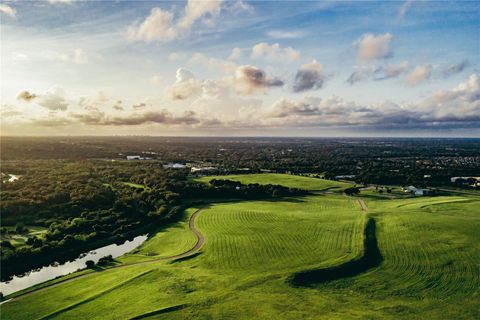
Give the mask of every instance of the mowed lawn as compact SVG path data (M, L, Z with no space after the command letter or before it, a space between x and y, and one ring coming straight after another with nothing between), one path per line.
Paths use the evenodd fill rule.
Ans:
M369 214L377 220L378 243L385 261L378 267L358 276L339 280L309 288L293 288L284 281L292 272L336 264L349 260L361 251L363 226L366 216L355 199L335 193L268 201L249 201L215 204L205 207L197 219L197 226L207 238L199 256L179 262L171 263L167 261L141 264L100 272L26 296L2 305L2 319L40 319L44 317L55 319L127 319L153 312L147 319L440 319L479 319L480 282L478 264L480 252L478 231L480 227L479 201L467 196L382 200L368 199ZM135 252L121 259L129 263L145 260L151 253L160 256L177 252L174 239L178 239L180 251L190 245L191 235L186 224L192 208L181 224L166 229L154 236ZM332 181L283 175L272 175L272 183L299 187L299 181L310 190L320 190ZM236 177L241 180L247 178L253 183L268 183L268 174ZM178 310L164 311L171 306L177 306Z
M255 183L262 184L268 184L281 185L293 188L298 188L311 191L324 191L328 190L337 191L353 186L351 184L342 182L294 175L282 174L248 174L246 175L237 175L215 176L206 176L195 179L198 181L207 182L213 179L226 179L241 182L245 184Z

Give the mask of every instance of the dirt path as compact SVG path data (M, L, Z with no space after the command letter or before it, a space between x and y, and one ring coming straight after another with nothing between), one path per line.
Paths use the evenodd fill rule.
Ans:
M362 211L367 212L368 212L369 209L368 208L366 204L363 199L358 199L358 201L362 209Z
M203 246L205 239L202 233L197 229L195 225L195 221L199 214L201 213L202 209L199 209L193 213L189 220L189 228L195 235L197 239L196 244L190 249L182 253L170 256L156 258L151 260L132 263L115 266L104 270L85 274L76 276L54 283L45 286L40 288L29 291L15 297L2 302L1 304L16 300L42 290L56 286L62 284L90 276L98 273L99 272L108 272L108 271L132 266L152 263L160 261L169 260L174 260L187 257L193 254L199 250Z

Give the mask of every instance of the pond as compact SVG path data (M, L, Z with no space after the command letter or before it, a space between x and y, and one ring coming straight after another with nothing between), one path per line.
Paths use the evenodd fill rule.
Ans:
M20 277L14 276L12 280L5 282L0 282L1 291L4 296L46 281L54 279L60 276L66 275L86 267L85 262L88 260L93 260L96 264L100 258L110 255L114 258L118 257L133 250L147 240L147 235L136 236L132 241L127 241L121 245L113 244L96 249L80 255L77 259L61 264L47 266L40 269L34 270Z

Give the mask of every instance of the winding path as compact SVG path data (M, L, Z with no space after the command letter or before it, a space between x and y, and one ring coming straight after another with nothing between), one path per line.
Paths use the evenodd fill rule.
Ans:
M189 228L196 236L197 240L194 246L188 250L184 252L175 255L156 258L151 260L137 262L115 266L103 270L85 274L74 276L70 278L59 281L21 294L13 298L3 301L2 304L5 303L10 302L48 288L55 287L55 286L83 278L97 274L99 272L106 272L117 269L138 265L153 263L158 261L171 260L175 260L185 258L190 256L197 252L203 245L205 241L204 235L197 229L195 225L195 221L199 214L201 213L202 209L197 209L191 216L189 220Z

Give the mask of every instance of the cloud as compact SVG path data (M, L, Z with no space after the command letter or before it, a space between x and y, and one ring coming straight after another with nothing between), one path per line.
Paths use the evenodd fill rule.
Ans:
M268 88L273 87L279 87L284 85L283 81L277 78L269 78L264 71L254 66L247 65L243 65L238 67L233 78L230 80L238 93L249 95L255 93L259 91L263 91Z
M53 5L58 4L72 4L73 1L71 0L48 0L48 3Z
M300 92L308 90L316 90L321 88L323 84L324 80L323 69L322 65L315 60L313 60L309 63L305 64L300 67L295 76L293 87L293 92Z
M242 54L242 49L241 49L237 47L232 49L231 53L228 58L230 60L236 60L240 58Z
M27 103L34 102L43 107L53 111L60 110L64 111L68 108L68 104L64 96L65 94L62 88L57 87L53 87L43 94L39 94L31 93L28 91L24 91L20 92L17 96L17 100L27 102Z
M410 7L413 3L413 1L411 0L406 0L399 8L397 16L397 19L400 19L404 17Z
M380 80L384 80L398 77L402 74L407 70L409 66L408 62L403 62L397 65L389 65L382 67L378 68L374 71L375 77L376 75L375 80L379 81Z
M179 37L188 33L196 22L201 20L208 25L212 25L215 17L219 17L223 1L207 1L189 0L185 6L183 15L175 25L173 12L156 7L151 10L150 15L145 18L142 22L130 25L127 29L127 35L131 40L148 42L163 41L171 41Z
M168 55L168 60L171 61L180 61L185 59L186 57L187 56L183 53L173 52Z
M21 91L17 96L17 100L26 102L30 102L37 98L37 95L29 92L30 91Z
M270 30L272 31L268 31L266 35L271 38L276 39L297 39L302 38L307 34L303 31L285 30Z
M132 105L133 110L134 109L138 109L145 108L147 105L144 103L140 103Z
M16 18L16 9L6 4L0 3L0 13L7 15L14 18L15 16Z
M377 35L370 33L366 33L361 36L354 44L357 49L357 58L359 62L364 62L372 60L376 60L390 58L393 54L391 50L391 42L393 38L392 34L388 33Z
M216 17L220 14L221 6L223 1L208 1L188 0L183 17L181 19L178 24L179 28L186 29L188 30L197 20L204 16L209 15L212 17Z
M183 68L179 68L176 73L176 82L171 86L167 88L166 93L168 97L172 100L184 100L200 94L202 89L202 81L197 80L193 74L189 71Z
M153 76L152 76L151 80L152 84L157 85L159 85L163 82L163 78L161 76L155 75Z
M172 40L177 37L178 33L177 29L172 25L173 18L173 14L171 12L163 10L159 8L153 8L150 14L143 22L138 25L133 25L128 28L127 32L130 39L140 41L149 42L160 41L158 40L168 41Z
M468 79L451 90L440 91L428 98L417 103L411 103L402 105L391 102L386 102L369 105L363 105L352 102L348 102L338 97L334 97L327 99L322 99L318 97L305 97L299 100L281 99L275 102L263 116L256 116L260 119L266 119L261 123L266 126L276 126L281 127L290 126L309 127L307 126L322 127L334 126L394 130L415 129L480 128L480 75L472 74Z
M251 14L255 12L255 9L250 5L244 1L240 0L236 0L228 9L231 11L235 13L246 12Z
M414 86L421 84L421 83L430 78L432 69L432 65L419 65L421 66L417 66L409 75L408 74L405 80L409 85Z
M444 69L442 70L442 74L445 78L462 72L469 64L470 63L466 60L465 60L458 63L449 65Z
M408 62L402 62L396 65L388 65L378 66L370 65L357 67L359 68L351 74L347 80L350 85L373 78L373 80L378 81L390 79L397 78L402 74L408 70L409 66Z
M40 96L34 101L41 106L50 110L60 110L65 111L68 106L63 89L58 87L54 87L49 89L46 93Z
M277 43L270 45L267 43L263 42L257 44L252 47L251 58L254 59L263 58L273 60L281 60L286 59L291 61L295 60L299 60L301 55L299 51L296 50L291 47L281 48L279 44Z
M71 54L69 53L58 53L52 56L52 59L57 61L73 63L78 64L84 64L88 62L89 61L89 57L86 51L80 48L76 48Z
M137 114L133 114L126 116L107 117L104 112L94 112L79 114L70 114L71 119L77 122L88 125L115 126L133 126L151 123L170 125L193 125L200 122L193 111L186 111L183 115L177 116L164 109L158 112L148 112Z
M196 66L200 65L210 69L215 69L225 73L232 73L236 71L237 66L234 62L226 60L209 57L201 53L194 53L191 57L188 62L191 65Z

